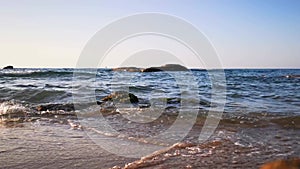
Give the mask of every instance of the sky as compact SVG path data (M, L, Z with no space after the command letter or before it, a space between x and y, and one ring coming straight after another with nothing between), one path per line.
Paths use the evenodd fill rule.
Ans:
M174 0L80 0L0 0L0 67L12 65L16 67L67 68L76 67L79 56L87 43L101 28L118 19L130 15L147 12L154 12L167 14L179 17L192 24L206 36L214 47L224 68L300 68L300 0L293 0ZM107 67L115 67L120 66L112 59L108 60ZM191 59L185 66L190 67L197 67ZM138 55L134 55L142 57L143 51ZM154 53L160 54L156 50ZM169 57L169 53L164 56ZM149 53L144 55L148 57Z

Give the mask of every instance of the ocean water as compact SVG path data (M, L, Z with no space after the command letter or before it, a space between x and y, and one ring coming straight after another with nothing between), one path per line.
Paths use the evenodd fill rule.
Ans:
M207 71L194 69L189 72L132 72L114 71L107 69L27 69L17 68L12 70L0 70L0 98L1 102L0 111L6 111L13 106L26 112L32 120L28 120L33 124L49 119L49 126L56 124L66 125L79 124L96 135L103 135L144 144L161 145L166 148L152 156L142 159L144 166L140 165L141 161L135 161L130 165L134 168L162 168L166 167L177 168L206 168L213 165L217 168L230 168L235 167L256 168L264 162L274 159L300 156L300 69L234 69L224 70L226 83L211 84L212 80ZM226 100L223 112L216 111L222 114L219 125L206 142L199 142L198 137L209 111L220 101L212 99L212 85L217 88L226 89ZM197 117L189 131L183 131L187 135L179 141L176 134L162 140L149 139L167 131L175 122L179 118L178 114L180 110L184 112L197 111ZM131 92L139 99L139 103L126 102L126 104L119 104L114 101L105 103L102 99L114 92L125 92ZM106 126L96 126L100 123L98 116L82 117L96 112L102 113L108 125L113 128L117 133L102 129ZM61 112L59 107L52 111L38 110L37 106L46 106L50 104L61 105ZM184 146L173 146L176 142L189 143ZM75 104L75 109L65 109L64 106ZM149 111L154 105L156 109ZM43 111L48 117L43 117ZM92 140L94 135L89 133ZM161 110L160 114L154 113ZM158 158L158 162L152 160ZM193 78L191 83L190 74ZM183 101L189 104L182 104ZM68 116L63 116L64 112ZM194 85L191 89L190 85Z
M0 70L0 99L5 100L15 100L26 103L35 104L58 103L69 103L73 102L72 92L76 94L76 90L82 87L86 87L90 90L94 90L95 94L81 96L94 98L98 100L113 92L123 88L141 98L149 99L154 97L159 98L181 98L180 88L178 85L188 83L187 81L177 82L171 73L186 76L181 72L171 72L167 73L163 72L144 73L128 72L114 72L109 69L98 69L96 73L95 70L83 69L74 70L72 69L15 69L13 70ZM299 114L300 98L300 77L294 77L288 78L288 76L299 75L300 70L296 69L259 69L247 70L237 69L235 70L225 70L226 80L226 100L225 112L232 113L247 113L254 112L258 113L262 112L275 113L294 113ZM193 70L192 72L196 82L198 83L198 92L198 96L201 101L200 105L200 109L206 109L210 107L211 87L211 82L207 72L203 70ZM73 72L82 72L82 80L73 80ZM192 91L183 91L186 92L194 92Z

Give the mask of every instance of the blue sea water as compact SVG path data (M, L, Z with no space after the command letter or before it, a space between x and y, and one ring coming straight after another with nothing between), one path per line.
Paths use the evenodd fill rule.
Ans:
M143 99L160 98L178 98L183 97L182 92L188 92L183 96L190 96L190 101L193 101L194 97L200 98L199 109L207 110L215 100L211 100L211 94L212 82L206 70L191 70L193 77L198 85L196 91L181 90L180 86L191 82L184 80L185 72L153 72L149 73L133 72L116 72L109 69L26 69L18 68L11 70L0 70L0 99L5 100L15 100L26 103L33 104L62 103L73 103L73 95L77 92L83 92L86 90L76 90L83 88L95 92L86 95L82 93L77 93L91 101L98 100L117 90L127 89L138 97ZM229 69L224 71L226 80L222 87L226 87L226 102L224 112L233 113L248 113L255 112L259 113L264 112L273 113L296 114L300 113L300 69ZM173 77L181 76L183 80L179 82ZM80 75L79 80L74 80L74 71L76 75Z
M58 138L62 138L61 132L71 128L81 131L79 126L83 125L83 129L94 142L102 148L118 145L117 152L140 153L144 155L142 150L144 147L161 146L169 151L156 151L157 155L152 158L143 158L137 163L148 165L152 168L186 168L191 165L195 168L257 168L264 162L277 159L299 157L300 130L300 69L232 69L211 71L224 73L226 81L215 81L208 71L194 69L190 71L160 72L137 72L115 71L111 69L26 69L18 68L11 70L0 70L0 113L9 112L8 109L17 109L13 113L25 110L29 117L24 123L31 125L26 134L18 134L18 140L13 135L18 129L11 129L11 132L3 132L0 139L3 144L2 148L12 143L12 138L18 143L29 139L30 143L20 145L24 158L30 152L35 152L36 145L47 136L50 142L56 143ZM133 104L128 104L122 111L111 110L109 105L102 105L102 99L113 93L127 91L137 96L140 102L150 103L150 107L161 108L163 113L157 115L156 108L153 112L147 107L137 107ZM199 138L208 116L207 112L221 101L213 98L213 88L214 92L225 91L225 102L224 112L221 119L205 142L199 142ZM67 103L88 105L88 111L83 113L75 107L76 113L58 110L51 111L39 111L36 107L52 104L63 106ZM197 110L198 114L195 121L187 120L183 116L176 114L178 109L182 109L186 112ZM35 136L37 141L33 143L27 136L33 133L32 128L38 131L44 127L48 129ZM17 157L20 161L18 149L14 151L1 151L5 153L12 153L6 157ZM128 149L131 144L144 145L139 149ZM187 143L185 147L172 147L173 143ZM82 147L80 141L71 146ZM173 133L168 130L175 126L177 130ZM103 157L102 161L110 161L109 157ZM77 150L76 155L86 156ZM0 161L7 162L7 158L0 158ZM47 152L51 149L43 143ZM67 134L66 143L71 140ZM80 160L76 160L86 165L84 160ZM91 168L99 168L98 163ZM209 121L208 126L212 125L214 121ZM175 123L179 119L183 119L180 123ZM180 103L186 102L188 106ZM156 160L161 160L160 164ZM101 113L104 117L100 118ZM118 108L118 104L114 101Z

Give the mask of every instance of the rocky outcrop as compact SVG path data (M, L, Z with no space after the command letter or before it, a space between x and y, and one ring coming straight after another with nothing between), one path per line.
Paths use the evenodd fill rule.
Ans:
M137 108L149 108L151 105L148 99L139 98L133 94L129 92L125 91L116 91L103 98L99 101L97 101L97 104L101 106L101 107L100 111L106 113L104 114L113 113L111 112L116 113L116 111L117 107L121 105L126 107L130 104L134 105Z
M185 71L189 70L185 67L181 65L177 64L166 64L166 65L158 67L153 67L147 68L142 70L142 72L152 72L167 71Z
M143 68L142 72L157 72L164 71L159 67L152 67L144 69Z
M139 102L139 101L138 97L131 93L124 91L116 91L103 98L99 101L97 101L97 104L101 106L100 111L103 115L112 115L117 114L119 113L117 109L116 104L123 104L125 105L130 104L130 103L135 105L138 106Z
M132 72L140 72L143 70L141 68L133 67L122 67L118 68L114 68L111 70L116 71Z
M144 68L130 67L126 67L114 68L111 70L116 71L133 72L152 72L169 71L185 71L189 70L185 67L181 65L177 64L167 64L162 66L156 67L151 67L143 69Z
M101 99L102 102L111 101L123 103L138 103L139 101L138 97L131 93L124 91L116 91Z
M11 66L7 66L2 69L13 69L15 67Z

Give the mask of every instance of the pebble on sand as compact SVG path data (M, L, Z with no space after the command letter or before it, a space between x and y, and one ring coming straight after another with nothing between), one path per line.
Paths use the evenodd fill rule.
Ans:
M296 159L280 160L279 160L267 163L263 165L262 165L260 169L300 169L300 158L294 158Z

